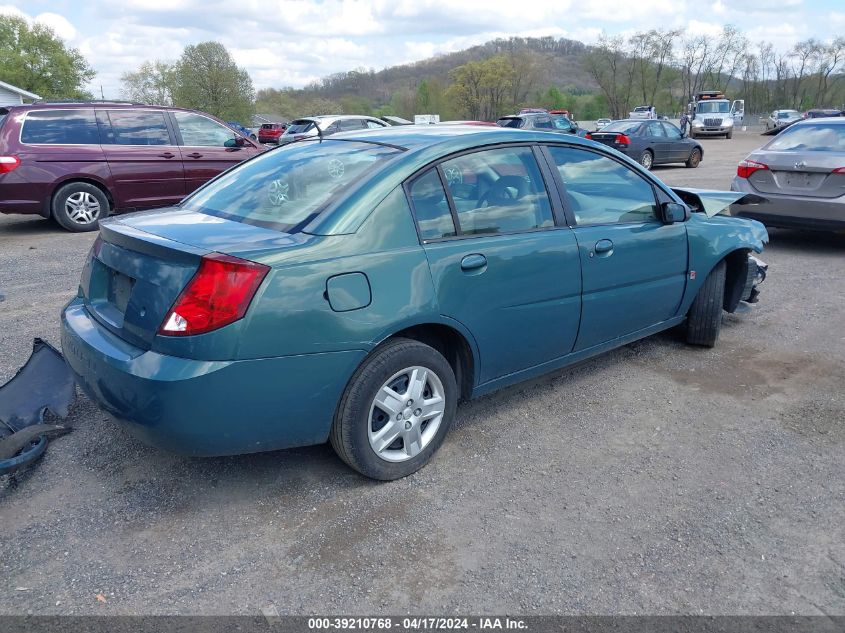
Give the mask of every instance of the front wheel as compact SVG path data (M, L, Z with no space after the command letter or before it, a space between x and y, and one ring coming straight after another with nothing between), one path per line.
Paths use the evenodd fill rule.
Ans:
M724 260L717 264L705 280L691 306L687 317L686 328L686 339L688 343L708 347L713 347L718 339L721 327L726 273L726 264Z
M639 161L642 166L647 170L651 170L653 163L653 153L649 150L645 150L641 155Z
M108 199L101 189L87 182L71 182L60 187L53 196L52 205L52 217L66 230L75 232L97 231L99 220L108 216L109 204Z
M685 163L686 167L691 168L696 168L699 166L701 159L701 152L698 148L694 148L691 153L688 159Z
M728 139L732 139L733 133L732 129L730 132L726 133L725 138Z
M424 466L442 443L454 418L457 402L457 385L453 370L444 357L432 347L411 339L398 338L389 341L375 350L354 374L340 402L330 434L330 441L338 456L351 467L366 476L381 480L393 480L409 475Z

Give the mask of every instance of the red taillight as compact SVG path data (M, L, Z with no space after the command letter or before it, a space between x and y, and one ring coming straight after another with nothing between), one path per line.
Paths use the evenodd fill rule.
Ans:
M754 172L762 170L769 170L768 165L758 162L750 160L743 160L738 164L737 173L737 177L748 179Z
M839 168L835 169L831 172L834 174L845 174L845 167L841 167Z
M627 135L623 134L617 134L615 140L616 143L620 145L630 145L630 139Z
M269 270L267 266L230 256L214 253L203 257L198 270L178 298L159 329L159 335L185 336L205 333L222 327L240 319L244 316L258 288Z
M20 159L16 156L0 156L0 174L10 172L17 168L21 163Z
M592 140L592 134L589 132L588 131L585 135L585 138L589 140Z

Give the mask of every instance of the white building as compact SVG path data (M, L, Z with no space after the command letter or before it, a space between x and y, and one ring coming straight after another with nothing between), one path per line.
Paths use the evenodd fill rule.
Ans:
M37 95L1 81L0 82L0 107L15 105L19 105L33 101L42 98Z

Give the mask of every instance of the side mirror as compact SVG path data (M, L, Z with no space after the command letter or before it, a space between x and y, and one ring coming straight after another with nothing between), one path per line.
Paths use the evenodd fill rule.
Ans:
M684 222L687 218L687 207L683 204L672 202L666 202L661 204L661 219L664 224L672 224L676 222Z

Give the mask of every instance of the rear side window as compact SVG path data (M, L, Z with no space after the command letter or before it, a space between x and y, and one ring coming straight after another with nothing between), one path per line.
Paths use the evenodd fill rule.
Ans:
M513 118L502 118L497 121L497 125L503 127L514 128L518 128L522 127L523 123L523 119L521 118L511 117Z
M315 122L304 120L306 121L301 120L297 121L293 121L287 129L286 132L292 134L297 134L306 132L313 128Z
M172 144L167 126L165 122L164 113L152 111L134 110L112 110L107 113L111 122L112 134L112 143L119 145L168 145Z
M360 119L346 119L338 121L340 131L355 131L363 129L365 126L364 120Z
M21 142L28 144L55 144L68 145L99 144L100 140L94 110L47 110L29 112L25 119L21 133Z

